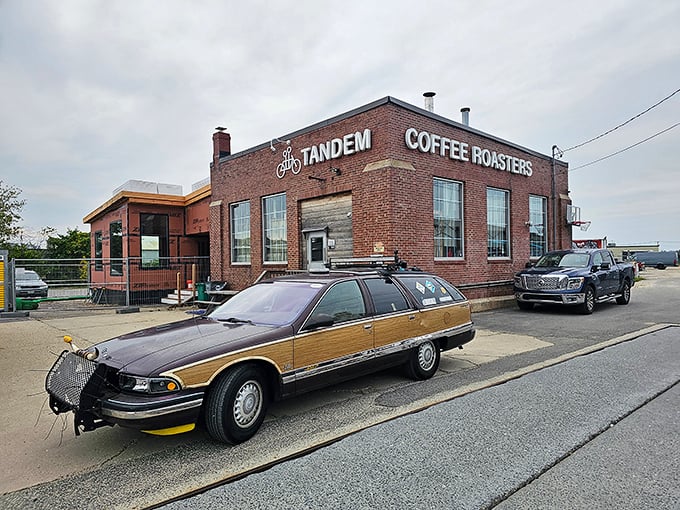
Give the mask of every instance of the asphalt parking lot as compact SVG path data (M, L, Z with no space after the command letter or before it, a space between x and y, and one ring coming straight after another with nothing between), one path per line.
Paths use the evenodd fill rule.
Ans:
M420 408L465 390L465 385L493 384L493 378L578 351L606 340L643 330L653 330L661 324L677 321L680 269L671 267L665 271L647 272L644 280L634 287L631 304L625 307L604 304L593 315L585 317L562 310L518 311L514 307L475 313L474 319L478 327L478 337L463 350L447 353L435 378L422 384L407 384L399 374L387 372L272 406L260 439L235 448L220 451L199 431L172 437L156 437L114 427L75 437L71 422L56 418L46 406L43 377L63 347L62 335L69 334L80 347L123 333L188 317L185 310L150 309L133 314L117 314L111 310L83 315L36 314L28 319L0 320L0 370L3 380L0 391L2 405L0 437L6 450L0 460L0 493L4 494L60 479L77 477L89 472L113 469L135 459L167 459L170 451L176 449L206 457L224 455L229 464L222 470L233 472L249 469L262 460L262 451L284 456L302 447L301 438L317 443ZM210 483L210 478L204 473L194 473L190 483ZM167 469L167 463L150 461L150 471Z

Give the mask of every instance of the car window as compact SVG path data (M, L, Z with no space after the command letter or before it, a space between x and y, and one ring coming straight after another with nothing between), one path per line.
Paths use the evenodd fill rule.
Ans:
M296 319L302 311L323 288L321 284L302 282L272 282L258 284L241 291L211 313L210 317L217 320L228 320L235 319L249 321L257 324L278 325L288 324Z
M364 281L369 290L375 310L376 314L386 314L409 309L408 302L401 292L391 280L383 278L372 278Z
M426 307L449 303L455 301L461 301L465 299L463 295L453 286L441 279L430 275L418 275L420 276L399 277L399 279L411 292L416 298L419 303Z
M600 266L602 263L603 262L603 258L601 252L597 252L594 254L593 261L593 265L595 265Z
M314 310L310 318L311 322L321 315L331 316L335 323L339 323L366 317L366 310L362 293L357 282L353 280L338 283L334 285L327 291Z

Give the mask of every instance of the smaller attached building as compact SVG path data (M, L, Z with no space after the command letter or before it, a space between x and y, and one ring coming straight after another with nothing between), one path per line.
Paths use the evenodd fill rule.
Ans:
M182 195L181 186L140 181L128 181L114 192L114 197L86 216L83 221L91 225L91 250L93 261L90 272L91 285L95 290L93 298L99 302L128 303L140 304L157 302L177 288L177 274L180 273L181 288L194 277L200 281L207 279L209 272L209 217L210 185L206 184L186 196Z

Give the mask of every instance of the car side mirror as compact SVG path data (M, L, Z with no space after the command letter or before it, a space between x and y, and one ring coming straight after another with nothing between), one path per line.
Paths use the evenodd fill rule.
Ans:
M592 265L591 268L591 272L595 272L599 271L600 267L597 265Z
M306 324L304 330L310 330L315 329L323 327L331 327L334 323L334 319L332 315L326 314L319 314L312 316Z
M534 263L530 262L528 262L525 264L525 268L532 268L534 265Z
M607 270L611 268L610 263L606 262L604 262L600 265L600 269L605 270Z

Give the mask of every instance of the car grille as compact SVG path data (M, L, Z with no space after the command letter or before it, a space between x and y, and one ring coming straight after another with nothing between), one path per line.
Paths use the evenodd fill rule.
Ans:
M66 405L70 409L79 409L80 407L82 390L88 382L97 368L97 364L81 357L70 351L63 351L48 373L45 384L46 391L55 398Z
M557 290L561 288L560 283L564 278L563 276L535 275L524 275L524 288L531 290Z

